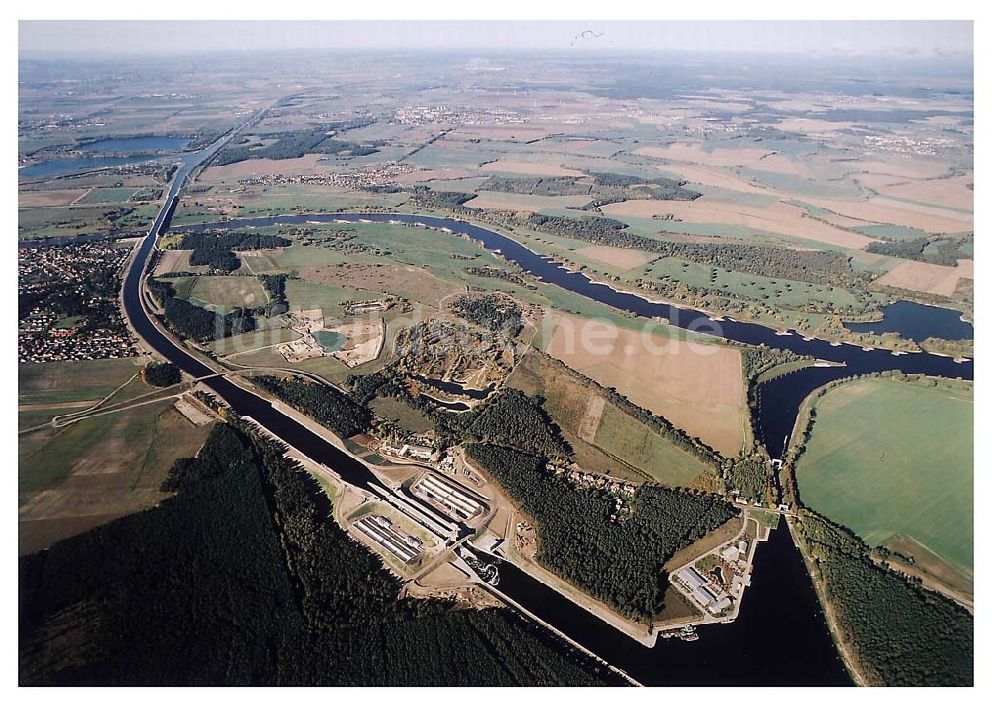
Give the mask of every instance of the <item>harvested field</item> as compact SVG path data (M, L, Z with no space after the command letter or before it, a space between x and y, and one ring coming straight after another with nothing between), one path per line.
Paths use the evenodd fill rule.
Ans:
M767 207L754 207L712 198L702 198L692 202L653 200L632 200L605 206L600 209L607 216L650 218L673 215L674 221L710 224L726 224L765 231L849 248L862 249L872 240L866 236L841 229L808 217L806 210L785 202L777 202Z
M959 259L957 267L950 267L915 261L904 261L879 278L876 282L883 285L950 297L954 294L961 278L973 279L973 260Z
M579 378L563 364L530 348L508 380L508 385L522 390L530 395L541 394L545 400L544 407L563 432L574 451L578 464L585 468L639 481L651 479L665 485L693 487L699 477L711 474L711 467L654 431L641 421L621 411L603 395L599 388Z
M56 189L41 191L20 191L18 195L18 208L37 207L68 206L88 193L89 189Z
M436 180L446 180L459 179L477 176L476 172L470 169L464 168L441 168L437 169L428 169L418 170L397 176L394 180L402 185L418 183Z
M685 143L677 142L665 147L641 147L632 154L662 159L693 163L698 165L719 166L743 166L758 162L767 155L774 151L757 148L718 148L710 152L704 150L700 143Z
M164 250L154 271L154 276L161 276L166 273L187 271L197 273L209 270L210 266L192 266L190 263L191 250Z
M623 248L604 246L588 246L572 251L573 255L607 264L624 270L628 270L642 266L654 259L656 255L643 251Z
M721 169L712 169L694 165L678 163L660 167L660 169L697 185L711 186L734 191L765 195L776 195L773 190L755 185L750 182L728 173Z
M713 344L697 344L619 328L614 325L567 316L559 316L547 345L547 353L605 386L612 387L638 405L664 417L725 455L735 456L743 448L745 426L745 394L740 355L737 349Z
M391 264L362 264L335 264L301 269L300 276L305 283L332 284L378 294L387 293L397 294L428 305L437 306L441 299L449 294L462 291L463 287L436 277L423 268Z
M886 379L869 379L836 386L816 402L816 420L795 472L803 502L837 522L845 524L873 546L885 543L903 533L950 562L958 571L971 576L973 567L973 456L973 404L971 387L966 383L936 382L905 383Z
M502 159L482 165L480 169L482 172L495 173L507 173L546 176L586 176L581 171L550 164Z
M582 207L593 199L587 195L545 196L485 191L478 193L476 198L466 203L465 206L474 208L541 212L548 209L558 209L570 207Z
M18 405L90 400L103 398L130 379L139 374L143 360L139 358L121 358L87 361L71 361L18 364Z
M896 180L876 189L881 193L901 199L955 209L972 210L974 201L974 190L970 188L974 181L974 177L971 173L944 179L904 181Z
M949 164L918 159L901 157L893 161L885 160L881 161L873 160L851 161L843 163L852 172L867 172L871 173L893 175L901 177L916 179L929 179L944 176L949 171Z
M316 154L309 154L299 158L279 160L267 159L253 159L222 166L210 166L199 175L197 182L218 183L222 182L233 183L240 179L255 176L280 174L286 176L325 174L332 172L330 168L321 163L325 156Z
M513 125L475 126L464 127L451 133L449 137L455 139L504 141L527 142L547 137L551 132L551 126L534 126L523 124L511 124Z
M810 203L839 214L868 222L903 226L922 230L931 233L961 233L973 230L972 214L965 214L951 210L902 202L885 197L875 197L867 201L823 199L809 199Z
M236 276L193 276L176 279L174 283L178 296L201 306L208 306L220 312L226 313L238 307L260 307L268 303L269 299L260 281L256 277Z

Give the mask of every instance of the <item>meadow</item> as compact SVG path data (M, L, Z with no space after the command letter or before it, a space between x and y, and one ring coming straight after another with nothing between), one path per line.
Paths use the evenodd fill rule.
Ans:
M961 574L971 577L973 569L973 447L972 440L973 406L971 386L941 382L909 383L884 379L869 379L836 386L817 401L814 427L795 470L802 502L837 522L846 525L872 546L887 544L891 547L907 537L947 561Z

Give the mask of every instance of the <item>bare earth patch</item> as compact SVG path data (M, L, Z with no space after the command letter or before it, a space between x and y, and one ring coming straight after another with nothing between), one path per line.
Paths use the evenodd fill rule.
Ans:
M744 421L744 388L739 351L733 348L712 344L696 344L619 328L614 325L560 315L547 348L547 353L605 386L612 387L638 405L666 418L679 427L726 455L738 455L743 443Z
M18 197L18 206L21 208L34 207L65 206L69 205L86 194L89 189L60 189L58 190L32 191L20 191Z
M547 176L584 176L584 173L578 170L562 167L558 165L502 159L492 162L483 165L479 170L490 173L508 173Z
M743 166L758 162L772 151L758 148L718 148L710 152L703 150L702 145L698 143L689 142L687 143L673 143L666 147L643 147L635 150L634 154L645 156L711 166Z
M575 250L573 254L589 259L627 270L639 267L654 259L656 255L643 251L614 247L594 245Z

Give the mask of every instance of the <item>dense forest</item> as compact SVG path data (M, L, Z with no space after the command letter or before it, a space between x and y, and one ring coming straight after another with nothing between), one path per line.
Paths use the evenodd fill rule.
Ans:
M518 507L534 519L538 535L538 560L562 577L634 619L647 620L658 610L667 582L662 570L664 563L678 551L737 515L739 510L716 497L692 494L651 485L638 486L634 499L627 499L620 509L615 496L605 490L580 488L567 479L546 470L544 458L489 444L473 444L466 447L467 454L501 485Z
M441 416L436 430L444 440L471 440L494 443L552 459L567 460L572 458L572 449L563 438L561 432L542 407L542 401L537 397L530 397L518 389L504 388L487 401L466 414Z
M178 384L181 380L181 374L180 370L176 365L169 363L149 362L142 369L141 376L144 382L156 387L168 387Z
M867 546L850 532L819 516L806 511L794 525L806 548L806 554L832 609L835 620L869 684L894 686L971 686L973 682L973 617L959 605L939 594L926 590L913 580L871 560Z
M328 133L336 127L331 127L321 129L271 134L261 137L276 138L275 142L269 146L245 136L241 142L227 146L220 151L213 160L213 164L226 165L252 159L264 158L277 160L303 157L307 153L333 154L354 157L367 155L379 152L375 144L364 144L337 139Z
M165 321L174 330L191 339L201 342L228 337L238 334L254 331L256 324L252 310L237 308L226 316L192 304L185 300L176 297L176 291L171 283L150 278L148 285L150 292L163 308Z
M290 240L279 236L234 232L220 232L185 233L176 247L181 250L191 250L190 264L196 266L207 265L217 271L228 273L239 269L241 262L234 252L248 250L283 247L291 244Z
M958 258L972 258L960 251L968 239L950 237L933 239L923 238L906 240L872 241L865 247L868 252L951 267L958 266Z
M117 520L19 560L19 678L22 685L593 685L622 682L609 670L506 609L460 610L440 601L398 600L400 586L372 554L347 536L331 518L329 501L312 478L285 456L279 445L249 433L242 425L217 425L196 460L188 460L178 493L155 508Z
M497 293L483 295L465 294L452 301L451 310L465 319L481 326L494 333L501 333L507 336L516 337L521 331L523 327L522 311L520 305L513 299Z
M478 196L473 193L449 191L438 191L422 185L413 186L412 194L416 205L421 207L459 210L465 213L478 211L462 205Z
M342 437L348 437L368 430L372 423L372 414L368 409L334 387L312 382L296 377L256 376L252 379L255 385L309 416Z

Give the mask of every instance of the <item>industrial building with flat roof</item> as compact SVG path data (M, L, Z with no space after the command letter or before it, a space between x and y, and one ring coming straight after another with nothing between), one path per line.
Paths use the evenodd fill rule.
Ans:
M394 529L390 520L384 516L372 514L361 518L355 525L362 533L405 563L410 563L423 551L423 542L411 535L403 534Z
M485 508L483 504L471 494L448 480L438 475L429 473L412 486L412 490L417 496L436 505L458 521L465 521L483 512Z

